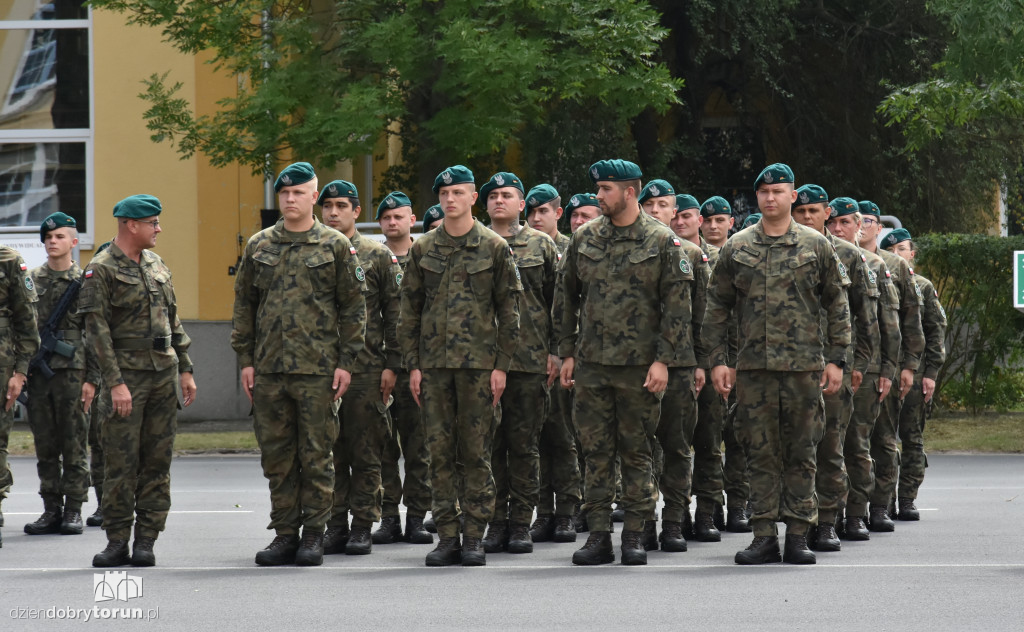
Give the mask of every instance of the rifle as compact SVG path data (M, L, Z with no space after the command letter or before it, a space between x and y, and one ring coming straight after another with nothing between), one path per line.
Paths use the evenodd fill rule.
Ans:
M82 277L72 281L57 303L39 332L40 338L40 344L37 352L30 361L29 368L29 374L38 369L47 380L54 377L54 371L50 368L49 363L55 353L66 358L73 358L76 348L59 337L60 324L76 300L83 283ZM17 401L24 406L28 405L27 387L23 389Z

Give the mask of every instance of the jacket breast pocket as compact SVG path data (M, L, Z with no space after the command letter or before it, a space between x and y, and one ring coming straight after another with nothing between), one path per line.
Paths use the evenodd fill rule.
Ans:
M419 265L423 273L423 286L425 295L429 301L437 294L443 274L447 265L447 261L428 255L422 257L419 261Z
M627 258L630 265L629 273L632 281L644 286L658 281L660 274L659 256L660 252L657 244L643 246L630 252Z
M789 275L797 286L804 289L810 288L816 286L819 280L819 275L817 263L818 259L816 253L809 251L804 251L789 259L788 266L784 266L783 272Z
M485 299L491 296L493 285L493 262L489 259L477 260L467 263L466 270L469 277L469 281L476 298Z
M594 282L598 277L599 273L599 269L607 255L605 250L585 240L580 246L578 251L580 256L577 259L577 273L580 280L587 283Z
M129 308L139 300L140 296L145 297L145 288L141 277L138 272L131 270L127 270L121 269L115 274L116 284L111 288L110 297L111 304L116 307L125 308Z
M761 273L759 270L762 264L762 255L748 250L740 249L733 253L732 259L735 264L734 269L734 285L745 293L749 292L755 280Z
M333 291L336 284L336 274L334 253L329 251L320 251L305 258L305 264L311 287L315 294L322 295Z
M517 259L516 264L520 272L521 283L524 287L524 290L528 290L543 287L544 267L543 269L544 260L543 256L537 255L524 255Z
M281 259L280 253L269 249L258 249L252 256L254 263L253 285L262 290L268 289L272 284L276 271Z

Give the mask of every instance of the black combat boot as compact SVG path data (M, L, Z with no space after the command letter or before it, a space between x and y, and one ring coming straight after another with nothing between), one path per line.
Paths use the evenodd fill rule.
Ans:
M486 535L482 542L483 550L488 553L497 553L507 550L509 541L509 531L507 521L496 521L488 524Z
M895 525L889 515L886 506L870 505L868 527L870 531L879 532L893 532Z
M770 563L780 562L782 559L779 548L778 536L755 536L751 544L744 550L738 552L735 556L735 563L742 565L756 565Z
M447 538L442 536L434 550L427 554L425 561L427 567L435 567L457 565L461 563L462 557L462 548L460 540L458 536Z
M60 533L66 535L77 535L83 533L84 527L80 510L76 509L66 509L63 514L60 526Z
M486 566L486 561L485 549L480 538L466 535L463 539L461 558L461 566Z
M436 534L437 532L436 524L432 514L430 517L424 518L423 523L423 528L428 532L432 534Z
M862 516L847 516L845 523L844 534L844 539L852 541L865 541L870 539L869 531Z
M63 516L63 508L59 503L45 502L44 512L36 521L26 524L24 528L25 533L31 535L53 534L60 533Z
M433 536L423 526L423 517L408 515L407 513L404 538L407 542L415 544L429 544L433 543Z
M155 542L155 538L144 536L136 536L132 548L131 565L138 567L151 567L155 565L155 555L153 550Z
M94 556L92 563L93 567L115 567L127 565L132 561L129 553L127 540L110 540L104 550Z
M808 535L806 539L809 548L815 551L830 552L836 552L841 550L841 543L835 530L833 522L826 523L811 527L812 531Z
M684 512L682 527L682 532L685 539L690 540L695 538L693 523L691 515L688 509Z
M294 534L277 535L274 539L267 547L256 554L255 561L257 565L264 566L274 566L287 565L295 563L296 555L300 543L298 535Z
M612 563L615 559L614 552L609 531L590 531L587 541L582 548L573 553L572 563L576 565L598 565Z
M906 497L899 498L898 519L902 521L920 521L920 514L918 509L915 504L915 499Z
M713 519L715 527L720 531L726 530L726 521L724 509L722 505L716 503L713 513Z
M624 508L623 508L617 504L611 513L610 521L614 523L616 522L623 523L625 517Z
M86 520L86 525L92 527L97 527L102 526L102 507L101 509L102 501L102 487L97 485L94 489L97 501L97 507L93 514L90 515Z
M643 544L643 531L635 531L623 530L621 537L621 563L624 565L647 565L647 554Z
M645 551L659 550L659 543L657 531L657 520L646 520L644 526L642 533L642 544Z
M887 513L891 520L896 520L898 516L897 509L897 503L895 495L890 500Z
M377 529L372 532L372 540L373 544L390 544L402 541L402 536L401 521L399 515L390 515L388 516L383 516Z
M344 553L350 534L348 523L343 525L328 525L326 531L323 544L325 555Z
M577 532L571 516L565 515L556 515L553 520L554 524L554 529L552 539L556 542L563 543L577 541Z
M534 522L530 527L529 534L534 542L545 542L549 541L553 538L555 526L554 516L551 514L538 514Z
M298 549L295 555L295 564L298 566L322 566L324 554L323 547L324 528L312 529L304 526L301 541ZM369 530L365 528L367 539L369 538Z
M748 533L752 531L744 507L730 507L727 512L727 517L725 526L725 530L732 533Z
M345 546L345 555L369 555L372 551L373 538L372 538L369 527L352 525L349 538Z
M532 553L534 549L529 527L524 524L511 525L507 548L509 553ZM464 556L464 564L465 562L465 554Z
M661 545L661 550L668 552L687 552L687 542L682 533L682 522L662 521L662 530L659 537Z
M694 517L694 538L701 542L717 542L721 541L721 534L714 524L714 519L712 513L697 511Z
M807 545L807 538L805 534L791 534L787 533L785 540L785 544L783 556L783 561L787 563L804 565L816 563L816 556L809 549Z

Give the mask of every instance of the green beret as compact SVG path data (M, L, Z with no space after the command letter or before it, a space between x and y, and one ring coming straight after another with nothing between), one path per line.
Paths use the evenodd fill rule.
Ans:
M530 189L526 196L526 208L529 210L541 205L549 202L558 197L558 192L552 185L544 183L536 186Z
M632 162L618 159L604 160L594 163L590 168L590 177L595 183L603 181L624 181L640 179L643 175L638 165Z
M153 196L144 194L140 194L127 197L120 201L114 206L113 213L114 217L133 219L140 219L159 215L162 211L162 207L159 199Z
M315 172L311 164L307 162L296 162L284 168L280 173L275 181L274 186L275 192L279 192L282 187L302 184L313 180L316 176Z
M393 191L384 198L378 206L374 220L379 220L381 215L384 210L408 206L412 206L411 202L407 195L400 191Z
M883 247L888 248L892 247L903 241L908 241L912 240L911 234L905 228L898 228L891 231L883 238L882 243Z
M868 200L863 200L858 202L859 209L862 215L872 215L878 217L881 215L879 207L875 203Z
M651 198L667 196L675 196L675 191L673 185L662 179L656 179L649 182L642 190L638 198L638 203L642 203Z
M445 215L440 205L439 204L429 207L423 216L422 221L425 230L432 223L443 219Z
M829 202L830 212L830 217L834 218L853 214L859 211L858 203L850 197L838 197Z
M692 208L700 209L701 205L692 195L684 194L677 194L676 198L677 208L677 212Z
M355 200L354 205L359 206L359 200L358 189L353 183L343 180L334 180L325 186L321 192L317 200L317 204L322 206L325 199L346 197Z
M754 190L756 191L762 183L768 184L787 183L795 183L795 178L793 172L788 165L781 163L775 163L764 168L758 176L754 184Z
M760 221L762 218L762 213L752 213L745 219L741 227L741 230L753 225Z
M436 195L441 187L457 184L470 183L475 183L473 173L466 167L462 165L454 165L439 173L433 184L432 190Z
M98 247L96 249L94 253L94 255L102 252L107 249L112 245L112 241L107 241L102 244Z
M47 233L58 228L69 227L76 228L77 224L75 219L61 212L55 212L47 217L41 224L40 229L40 233L41 241L44 241Z
M704 201L701 207L701 215L706 218L716 215L732 215L732 210L730 205L725 199L720 196L714 196Z
M491 191L501 188L515 188L525 195L525 190L521 181L514 173L508 172L498 172L493 175L485 184L480 187L480 193L479 198L486 207L486 201Z
M805 205L816 204L829 204L827 194L823 188L814 184L806 184L797 189L797 200L793 207L794 208Z
M588 206L592 206L600 208L599 202L595 194L589 193L580 193L572 196L565 207L565 212L571 215L572 211L578 208Z

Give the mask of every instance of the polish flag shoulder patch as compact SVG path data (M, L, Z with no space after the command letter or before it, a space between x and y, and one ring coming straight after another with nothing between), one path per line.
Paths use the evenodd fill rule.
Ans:
M350 254L355 255L356 255L357 252L355 247L354 246L350 246Z
M702 261L706 264L709 260L707 255L702 253Z
M674 245L678 247L678 246L682 245L681 244L678 238L673 237L672 240Z
M85 278L88 279L92 277L93 275L93 271L92 269L88 269L85 273Z
M393 254L391 256L392 263L398 264L398 260L397 257Z
M25 271L27 271L28 267L26 266L28 265L23 262L20 265L20 270L24 272Z

